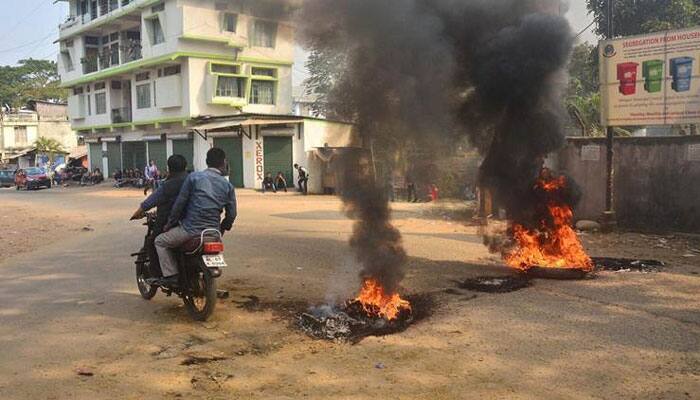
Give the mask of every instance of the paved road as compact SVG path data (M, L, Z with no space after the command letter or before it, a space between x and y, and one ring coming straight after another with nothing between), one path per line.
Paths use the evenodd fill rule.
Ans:
M504 295L448 295L443 292L455 279L508 272L492 264L473 228L420 216L421 205L399 205L395 214L410 256L405 287L412 293L434 293L439 306L428 320L399 335L368 339L353 347L305 339L275 312L240 309L238 303L251 294L268 303L304 302L315 303L351 297L357 287L356 268L346 243L352 225L340 212L340 204L333 198L240 193L240 217L234 233L225 237L226 256L232 265L221 284L231 290L232 298L221 302L211 323L191 323L178 300L160 295L148 303L137 295L129 253L140 246L144 227L126 220L141 198L137 192L79 188L34 192L0 191L0 206L44 208L72 218L57 241L0 261L0 399L205 398L391 398L450 399L476 398L647 399L700 399L700 280L688 267L657 274L604 274L594 280L581 282L536 282L532 288ZM224 360L198 365L181 365L191 355L217 356ZM94 373L92 377L78 376L78 371ZM95 230L82 231L87 224Z

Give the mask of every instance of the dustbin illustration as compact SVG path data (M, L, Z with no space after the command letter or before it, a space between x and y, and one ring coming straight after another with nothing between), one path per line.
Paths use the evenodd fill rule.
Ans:
M639 65L638 63L630 62L625 63L617 64L617 77L620 82L619 90L621 94L626 95L632 95L636 93L636 87L638 67Z
M691 87L691 83L693 66L693 57L680 57L678 58L674 58L670 60L670 72L672 79L672 89L677 92L682 92L689 91Z
M662 88L662 84L664 76L663 72L664 66L664 62L661 60L650 60L643 62L642 67L643 76L645 80L644 88L647 92L652 93L660 92Z

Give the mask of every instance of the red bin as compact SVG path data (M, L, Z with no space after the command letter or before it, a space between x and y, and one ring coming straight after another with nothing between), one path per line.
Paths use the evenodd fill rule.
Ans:
M626 95L632 95L636 93L637 73L639 64L632 62L628 62L626 63L622 63L617 65L617 77L620 82L619 90L621 94Z

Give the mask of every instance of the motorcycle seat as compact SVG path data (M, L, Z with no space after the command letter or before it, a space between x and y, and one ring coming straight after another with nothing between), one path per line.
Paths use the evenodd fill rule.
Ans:
M184 252L190 253L196 251L200 246L200 237L198 236L190 239L182 245L181 245L179 249ZM204 236L203 243L219 242L220 238L216 236Z

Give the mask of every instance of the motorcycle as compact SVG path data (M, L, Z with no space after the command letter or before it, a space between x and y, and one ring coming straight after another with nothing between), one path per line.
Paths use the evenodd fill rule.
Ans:
M154 213L147 213L145 225L148 229L144 240L144 244L139 252L130 255L135 258L137 285L141 296L146 300L152 299L157 293L159 289L168 296L174 294L181 297L190 316L196 321L206 321L214 311L217 300L216 279L222 275L222 268L227 266L223 254L222 233L215 229L208 229L182 246L177 251L177 257L179 273L179 281L177 287L169 287L163 284L158 271L152 271L150 262L149 247L153 246L155 221L156 217Z

